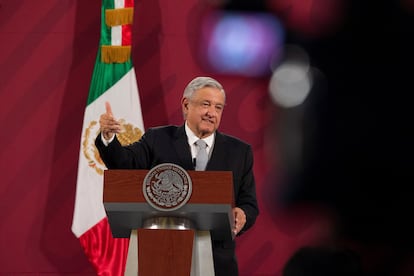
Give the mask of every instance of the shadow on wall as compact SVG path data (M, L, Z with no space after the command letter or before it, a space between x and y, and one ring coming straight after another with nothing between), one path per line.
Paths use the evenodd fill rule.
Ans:
M78 273L78 275L91 275L93 270L83 252L79 242L71 231L71 227L74 205L77 171L77 164L79 156L79 149L83 119L93 68L99 43L100 17L100 1L85 1L78 0L70 3L70 7L65 6L54 12L57 21L60 16L64 16L69 8L76 6L76 16L73 20L75 25L73 30L74 36L72 45L68 44L68 50L63 52L64 57L55 59L56 64L52 64L53 68L58 68L71 51L73 59L67 64L70 64L69 74L65 76L67 84L63 91L62 102L57 120L57 128L51 132L54 147L53 152L51 173L47 190L48 192L43 224L39 245L42 252L57 272L65 272ZM48 24L54 25L49 20ZM51 91L49 87L45 91ZM57 7L61 6L60 2Z

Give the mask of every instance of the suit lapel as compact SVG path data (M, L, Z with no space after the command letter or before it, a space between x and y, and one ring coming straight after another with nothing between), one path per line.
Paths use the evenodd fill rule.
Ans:
M184 125L183 125L179 127L178 127L175 133L174 140L173 144L176 152L179 159L180 164L182 164L182 167L187 170L192 170L194 169L192 160L191 153L188 143L188 139L186 135Z
M225 167L226 162L226 158L224 157L228 156L226 144L226 137L217 131L216 130L216 134L213 151L211 154L209 162L208 162L206 170L223 170L226 166Z
M184 124L183 126L178 127L175 133L173 142L175 150L179 159L179 162L184 169L189 170L194 170L193 159L192 161L191 151L188 144L188 139L186 135ZM226 144L226 137L222 134L216 130L216 134L213 151L211 154L206 170L222 170L227 167L226 164L226 156L228 156L228 152Z

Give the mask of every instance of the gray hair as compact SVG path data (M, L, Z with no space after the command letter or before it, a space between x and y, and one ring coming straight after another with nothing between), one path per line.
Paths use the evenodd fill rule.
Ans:
M219 89L223 94L225 99L226 95L223 87L218 81L210 77L196 77L187 85L183 93L183 98L191 99L192 95L193 96L194 92L205 87L211 87Z

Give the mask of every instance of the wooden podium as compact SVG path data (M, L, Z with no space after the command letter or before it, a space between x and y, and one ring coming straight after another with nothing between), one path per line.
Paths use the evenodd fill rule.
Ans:
M133 229L138 229L138 276L155 275L197 275L197 270L193 267L198 265L195 256L194 249L197 243L197 233L208 233L208 241L215 240L227 240L235 238L232 231L234 222L232 210L234 203L232 172L226 171L187 171L192 183L192 194L185 205L173 211L165 211L154 208L147 201L143 192L143 183L149 170L105 170L104 175L104 184L103 201L112 233L115 238L129 238ZM169 220L188 222L183 227L175 225L169 225ZM199 262L203 262L203 258L198 257ZM162 222L154 227L156 221Z

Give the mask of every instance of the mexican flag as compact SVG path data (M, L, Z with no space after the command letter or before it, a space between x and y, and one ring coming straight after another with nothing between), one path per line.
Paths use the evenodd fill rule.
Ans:
M131 58L131 51L132 27L134 0L102 0L101 17L101 36L84 116L80 147L77 182L72 231L79 240L82 247L89 260L95 268L98 275L124 275L125 265L127 258L129 239L113 239L103 205L103 172L106 168L99 156L98 152L94 145L94 141L99 132L99 116L105 112L105 102L109 102L115 117L122 122L124 129L118 137L122 144L128 144L139 139L143 133L143 123L139 97L135 73Z

